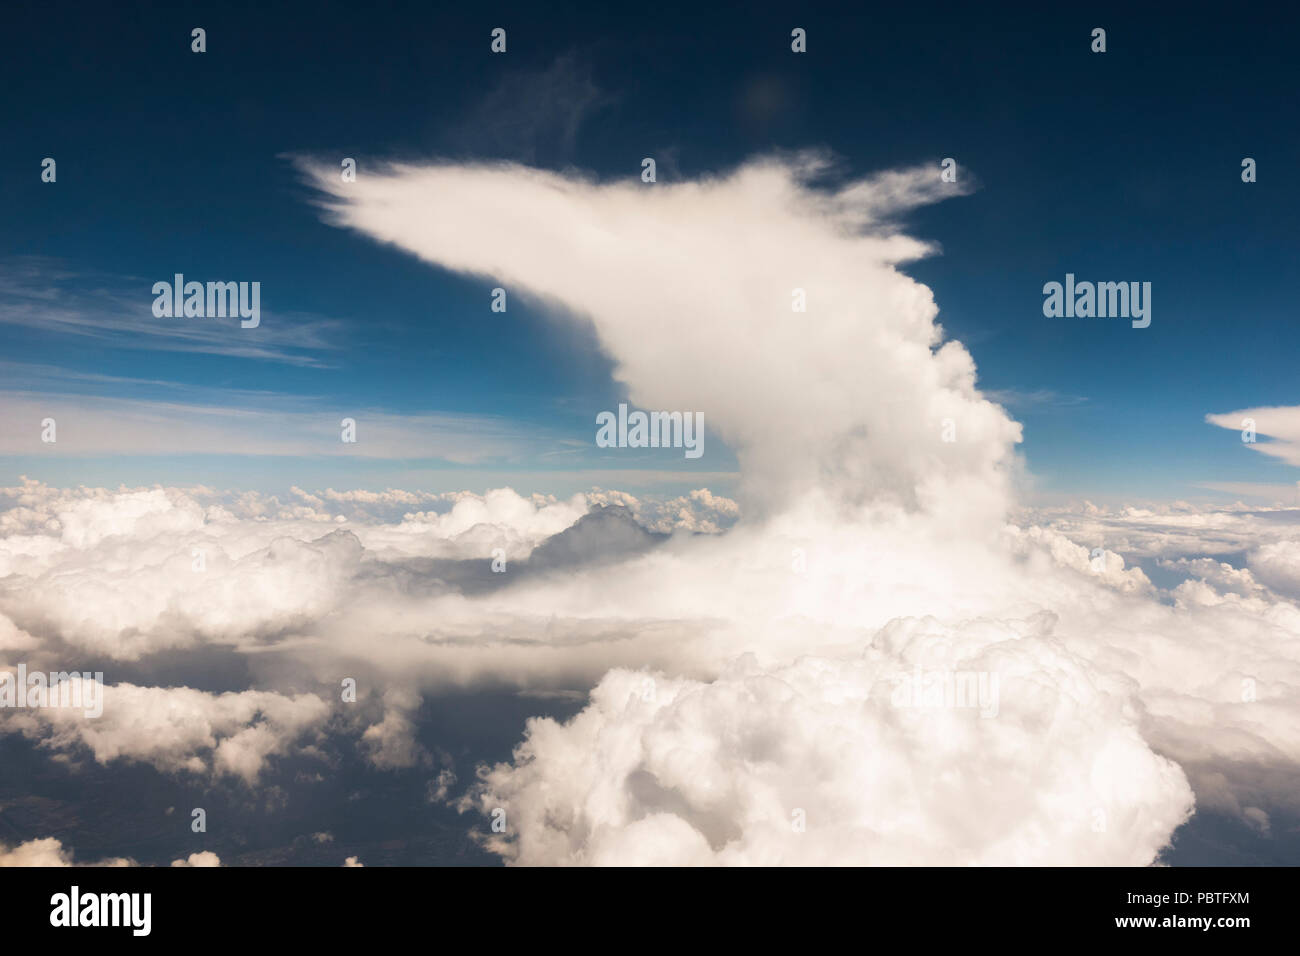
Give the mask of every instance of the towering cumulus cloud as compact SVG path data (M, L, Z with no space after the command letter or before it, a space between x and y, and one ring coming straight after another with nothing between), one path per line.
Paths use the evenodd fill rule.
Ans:
M1001 502L1004 464L1020 428L976 391L974 363L960 342L943 343L931 292L898 271L896 264L925 254L929 247L886 227L887 216L955 190L929 169L890 174L825 192L809 185L828 171L824 160L810 156L753 163L724 178L672 185L627 181L603 185L516 166L396 166L343 185L333 170L308 166L317 185L331 193L330 218L447 268L488 278L513 292L532 294L592 323L632 401L643 407L697 410L740 457L749 511L784 507L801 495L827 496L847 506L875 499L932 507L957 494L966 510ZM959 423L961 443L942 443L944 419ZM797 294L805 300L807 312L792 311Z
M947 191L932 169L832 186L814 158L754 162L727 176L681 185L591 182L512 166L396 166L344 183L308 164L331 220L590 323L636 405L696 412L737 452L744 479L739 502L701 488L668 501L600 488L562 500L525 488L445 493L292 488L289 497L205 488L56 489L31 479L0 491L0 672L92 672L104 713L19 701L14 681L0 678L0 730L71 766L144 764L179 778L250 787L302 760L327 764L348 747L377 773L428 777L430 800L451 802L505 860L523 863L1152 863L1193 810L1214 812L1254 839L1285 839L1300 819L1299 529L1285 513L1169 508L1026 513L1013 500L1019 426L978 391L971 355L943 336L930 292L899 270L929 247L900 233L897 216ZM510 761L473 770L478 756L421 723L428 698L465 691L587 701L571 721L530 720ZM1256 409L1260 433L1285 439L1287 422Z
M1082 545L1051 529L1007 524L1020 427L977 390L974 363L962 344L944 339L930 291L898 271L901 263L931 251L890 223L902 211L945 195L934 169L893 173L836 187L818 186L828 169L814 157L757 160L723 177L679 184L598 183L510 165L394 165L343 185L332 168L303 164L333 222L402 248L437 266L482 277L592 324L635 404L703 411L710 427L736 451L743 474L742 520L724 536L675 540L653 553L500 591L449 615L576 622L604 621L625 638L616 655L592 641L590 662L612 665L573 721L532 720L511 762L484 769L459 806L507 818L506 831L485 837L506 859L525 863L772 862L1143 864L1152 862L1200 800L1266 828L1269 808L1288 808L1297 757L1296 607L1270 591L1248 604L1205 583L1171 600L1115 553ZM806 297L806 314L791 309L796 290Z

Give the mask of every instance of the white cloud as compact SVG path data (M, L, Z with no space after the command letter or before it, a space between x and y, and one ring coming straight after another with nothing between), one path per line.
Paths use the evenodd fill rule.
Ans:
M820 191L808 183L827 170L817 156L758 161L718 179L648 187L635 179L598 185L520 166L392 165L343 186L327 165L304 164L313 184L326 193L330 220L406 250L439 266L488 278L516 293L531 295L592 323L633 403L642 408L698 410L739 458L749 512L772 509L815 490L848 504L871 498L938 507L952 492L996 510L1005 487L1004 469L1020 427L976 392L974 364L960 342L943 342L931 293L896 269L898 264L927 253L928 247L887 227L880 217L957 192L930 169L917 169ZM808 312L792 313L792 290L807 292ZM944 419L957 422L959 442L942 442Z
M91 863L74 862L74 853L55 838L44 838L25 842L13 848L0 844L0 868L9 867L134 867L139 865L133 860L128 858L110 858ZM209 851L192 853L188 858L171 861L170 867L221 867L219 856Z
M598 184L508 165L395 164L343 188L325 166L305 165L331 219L445 268L481 276L590 322L637 406L697 409L736 453L742 470L742 522L720 539L678 542L619 563L463 600L434 599L441 626L483 642L508 631L515 665L534 681L577 641L589 667L633 665L604 679L590 708L565 727L534 721L516 762L493 769L478 804L514 807L513 838L494 845L520 862L897 861L1149 863L1192 805L1183 772L1159 752L1177 753L1209 792L1205 767L1254 760L1257 772L1226 781L1219 790L1261 789L1271 801L1286 801L1284 764L1296 761L1295 607L1270 591L1239 600L1161 599L1149 576L1122 560L1133 538L1164 554L1172 537L1192 546L1216 534L1222 547L1251 540L1248 517L1184 512L1182 525L1139 510L1104 525L1097 517L1056 516L1055 527L1005 528L1020 428L976 390L974 364L960 343L943 342L930 293L895 268L927 250L889 227L885 216L944 194L932 169L898 173L827 190L811 187L816 162L756 161L727 176L676 185ZM1008 679L1002 715L971 727L889 711L875 694L882 674L907 665L909 649L888 637L921 615L948 641L992 629ZM666 672L653 705L631 699L648 667ZM795 840L786 819L794 805L814 813L812 829ZM1268 676L1260 700L1242 702L1243 672ZM807 293L808 313L791 312L793 289ZM1100 805L1106 826L1095 831L1087 815ZM1034 738L1034 726L1061 732L1062 740ZM921 801L906 785L917 782L936 799ZM1033 620L1038 631L1019 635L1013 622ZM537 630L538 654L518 649Z
M72 850L64 848L60 840L53 838L45 838L25 842L13 848L0 844L0 868L9 867L68 867L79 866L102 867L129 867L137 865L133 860L126 858L111 858L92 863L74 863Z
M764 522L741 522L723 535L676 535L651 550L547 572L491 574L489 545L502 534L518 534L528 556L592 505L634 507L642 502L617 491L568 502L499 493L426 500L415 493L383 493L400 505L427 507L394 523L350 521L346 530L259 496L224 497L205 489L59 491L30 483L12 491L14 507L0 515L12 597L45 602L41 628L11 629L9 661L65 663L70 644L141 661L168 647L231 642L249 658L256 684L277 688L287 675L337 689L340 675L358 676L364 700L342 725L374 765L395 770L429 764L413 735L420 697L450 685L502 686L553 694L660 672L655 685L686 688L722 709L693 728L689 750L736 777L728 812L753 823L764 780L724 761L741 727L762 727L771 703L736 689L757 681L800 687L791 734L857 736L866 755L883 733L906 739L911 773L980 783L973 764L944 763L957 715L896 712L888 706L888 676L907 670L919 652L908 640L919 614L930 653L981 662L1000 644L1001 703L998 714L965 729L973 761L1002 761L1003 775L1070 807L1089 807L1119 779L1072 776L1035 746L1007 744L1047 712L1062 714L1062 734L1077 720L1073 751L1106 754L1117 738L1133 763L1124 776L1151 786L1113 796L1104 815L1127 840L1085 839L1076 816L1037 820L1053 839L1021 849L1025 858L1046 859L1052 845L1085 859L1121 860L1119 846L1153 854L1161 839L1114 822L1135 806L1167 836L1185 809L1184 795L1159 758L1175 758L1203 804L1257 822L1294 802L1287 769L1300 762L1300 673L1293 650L1300 610L1260 576L1291 552L1260 547L1248 567L1180 555L1183 548L1258 538L1254 513L1129 510L1053 516L1053 527L1006 527L987 541L953 536L947 516L909 515L884 507L832 520L812 501ZM254 689L224 695L108 682L102 719L49 710L0 714L0 726L59 752L149 763L166 772L227 775L251 781L277 756L304 752L335 712L321 697ZM560 759L586 730L554 728L548 758L493 772L494 793L519 803L520 846L551 846L557 835L534 832L526 808L538 788L589 785L632 807L646 784L635 769L585 777ZM1094 530L1132 532L1188 581L1166 595L1112 549L1094 553ZM710 861L831 851L819 836L789 848L761 820L707 851ZM768 768L817 792L838 793L861 768L813 763L788 748ZM632 745L677 711L652 708L636 720L593 703L581 722L625 730ZM476 591L405 562L458 554L499 587ZM1014 827L992 815L985 826L965 831L970 859L1004 859ZM207 584L194 588L188 550L195 533L220 543L228 557L209 560ZM75 589L124 623L98 631L66 612ZM872 790L870 806L832 805L837 813L900 815L907 804L901 791ZM605 860L642 851L613 833L607 842L583 844L574 859ZM368 494L301 492L294 501L314 505L377 507ZM664 825L697 848L695 810L683 807L681 820L624 824L636 833ZM939 801L913 826L953 838ZM863 834L844 850L878 857L895 851ZM847 727L830 704L848 694L862 706ZM1300 526L1271 524L1278 543L1300 538ZM114 586L91 591L96 576L117 566ZM170 561L178 565L171 578L147 570ZM820 821L833 807L803 799ZM664 858L681 859L674 843L659 843ZM64 591L38 584L66 578ZM434 799L451 798L451 778Z
M85 750L101 765L115 760L148 763L163 771L234 776L253 784L268 759L286 753L303 738L316 735L330 710L320 698L309 694L291 696L252 690L235 693L211 694L184 687L141 687L129 684L110 684L102 687L103 715L91 718L79 707L49 707L0 711L0 732L19 732L49 750L78 754Z
M333 172L314 171L335 220L445 267L482 276L590 321L638 407L699 410L738 456L744 481L739 503L703 491L656 503L601 489L563 502L504 490L434 499L417 490L370 493L294 490L292 500L174 489L56 491L24 484L0 519L0 609L11 621L13 651L39 660L77 648L126 662L218 644L246 657L256 687L229 695L112 683L100 725L51 712L9 715L6 722L56 750L86 746L98 758L147 760L164 769L255 777L268 760L310 741L334 711L314 694L289 695L281 681L337 687L340 675L355 676L366 699L341 721L374 765L397 770L428 765L413 733L420 698L451 686L509 688L543 695L595 689L589 706L567 724L534 720L514 760L488 770L471 804L507 809L509 832L491 845L517 862L793 862L1149 864L1197 801L1235 813L1261 831L1296 805L1295 768L1300 762L1300 611L1291 599L1293 526L1243 510L1137 509L1043 513L1009 525L1019 426L979 393L970 354L943 338L930 292L897 269L927 249L880 218L944 193L933 168L822 190L810 184L815 164L804 159L753 163L730 175L695 183L600 185L510 166L394 166L338 188ZM967 708L900 706L895 681L918 670L998 675L998 704L984 716ZM1189 580L1164 590L1131 557L1166 561ZM506 549L510 569L497 575L487 563L494 547ZM808 313L790 311L792 288L808 292ZM207 569L195 580L190 553L206 547ZM450 779L429 789L432 799L452 799ZM1244 569L1226 558L1250 550Z
M1052 639L1047 619L1027 622L978 621L955 631L928 621L901 621L882 632L859 659L805 657L769 670L744 657L710 684L618 670L603 678L586 710L567 724L533 720L512 764L488 772L473 797L485 815L504 807L509 833L488 844L520 864L600 864L1147 865L1192 807L1192 793L1178 765L1151 752L1134 719L1131 685L1100 680ZM996 719L975 709L905 706L895 696L914 667L998 675L1001 701Z
M1300 467L1300 406L1274 406L1250 408L1226 413L1206 415L1206 422L1223 428L1244 432L1250 423L1256 435L1254 441L1242 441L1246 447L1264 454L1278 458L1290 465ZM1258 436L1271 436L1274 441L1259 441Z
M1278 593L1293 598L1300 598L1300 538L1270 542L1262 545L1253 551L1248 558L1250 569L1261 583Z

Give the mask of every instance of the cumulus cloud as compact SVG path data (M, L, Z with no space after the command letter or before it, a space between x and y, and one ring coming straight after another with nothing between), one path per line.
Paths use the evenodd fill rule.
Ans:
M525 497L510 489L433 495L392 490L381 493L295 490L290 502L253 494L226 495L207 489L56 489L28 480L19 487L0 490L0 564L0 649L35 648L35 630L81 651L127 661L168 649L215 642L253 649L291 634L310 633L329 616L350 613L359 604L392 599L393 588L437 590L440 572L454 575L456 562L475 562L473 568L486 572L499 551L508 562L526 561L538 546L575 525L590 510L615 501L658 528L717 532L735 519L737 504L703 490L658 504L618 492L596 491L562 500L540 495Z
M617 670L601 680L587 709L564 726L546 719L532 722L513 762L487 772L472 798L486 814L503 807L511 827L489 843L514 863L832 865L848 861L877 865L1145 865L1192 808L1192 792L1177 764L1152 752L1133 721L1132 687L1098 679L1051 638L1048 618L1025 622L979 621L953 631L932 620L901 620L882 631L856 660L807 657L770 669L745 656L709 684ZM937 672L994 676L992 706L945 707L940 696L911 695L911 681Z
M113 858L91 863L79 863L73 861L73 851L65 848L60 840L53 838L45 838L25 842L15 847L9 847L0 843L0 867L72 867L76 866L99 867L129 867L138 865L132 860L127 858Z
M415 720L414 712L419 706L419 696L406 688L391 688L383 695L384 713L383 720L367 728L362 735L362 742L369 754L371 763L381 769L407 768L428 763L431 757L414 739Z
M103 717L91 718L76 708L0 711L0 732L20 733L49 750L97 760L144 762L166 772L229 775L252 783L273 759L306 747L338 711L325 701L319 686L337 688L345 675L362 680L362 707L344 715L362 753L379 769L403 769L425 764L430 757L413 740L421 692L430 686L524 672L530 666L500 642L456 639L459 623L411 632L410 624L476 586L513 584L523 576L618 556L658 537L628 517L611 532L598 530L604 513L641 514L658 525L698 531L734 521L736 503L704 490L660 503L601 489L564 500L503 490L451 493L294 490L289 498L195 488L57 489L29 480L0 494L0 668L108 669L102 685ZM253 687L224 694L182 686L147 686L148 665L157 655L200 652L209 647L247 654ZM578 666L583 648L575 644L556 667L591 682L602 672L599 658ZM295 673L299 692L284 692L284 674ZM114 668L141 675L133 681L112 679ZM509 575L491 571L498 552ZM535 648L545 654L547 634L539 631Z
M1239 503L1224 506L1198 505L1186 502L1134 505L1110 508L1083 501L1081 505L1059 508L1024 509L1018 521L1051 528L1076 541L1140 557L1167 558L1217 556L1230 556L1270 543L1300 536L1300 507L1252 507Z
M205 492L57 492L27 488L29 506L47 494L58 506L10 516L9 558L58 577L95 573L104 566L86 555L111 555L131 568L178 549L183 580L196 573L184 559L191 532L216 535L241 559L208 563L208 576L235 575L218 593L241 594L240 560L286 575L262 604L248 588L248 624L222 630L201 615L230 615L230 597L199 605L178 629L190 649L228 638L255 664L282 655L279 668L253 671L253 681L272 688L288 674L337 688L340 674L359 677L362 706L339 715L361 754L380 770L427 768L431 758L415 740L420 699L450 685L556 692L601 687L573 725L532 726L517 761L491 769L472 805L508 807L513 828L494 845L509 859L555 862L805 860L893 859L898 847L862 831L836 844L819 828L833 818L861 821L915 813L913 843L964 841L968 861L1055 860L1051 846L1080 860L1131 862L1152 858L1189 809L1188 782L1201 806L1235 814L1258 828L1294 803L1293 768L1300 763L1294 643L1300 611L1255 571L1284 552L1263 548L1249 566L1176 556L1194 542L1159 531L1187 525L1188 510L1141 516L1144 539L1183 579L1169 592L1083 530L1109 518L1095 509L1042 526L1004 526L988 541L954 537L946 520L877 508L855 521L827 522L816 504L714 535L657 532L633 524L626 496L614 492L542 520L542 510L567 505L514 497L496 519L523 536L525 556L497 575L477 517L445 518L460 504L493 515L486 496L433 503L425 518L333 526L252 499L208 505ZM0 729L21 733L51 752L149 764L165 772L254 780L274 759L307 751L339 710L321 694L250 689L226 694L109 681L102 719L54 709L3 712ZM1034 820L1034 832L1054 834L1036 846L1010 818L990 813L950 824L937 798L916 811L905 788L854 789L863 760L875 775L956 781L940 794L991 800L1000 787L975 768L990 765L1058 808ZM999 676L996 714L896 706L894 685L921 664L923 676L969 673ZM655 758L657 741L688 698L711 702L680 740L683 754L731 780L726 796L707 802ZM9 623L10 661L62 660L84 631L49 613L32 633ZM804 842L772 821L767 776L801 783L780 798L805 814ZM145 614L140 630L102 634L103 645L149 657L164 651ZM116 591L121 608L148 609L159 579L122 575ZM775 700L748 692L749 686L793 688L785 735L767 725ZM730 753L744 739L767 734L774 742L761 773ZM1051 756L1069 737L1071 752L1097 754L1082 776ZM453 573L463 561L425 555L462 553L479 578L502 583L478 591ZM456 774L446 770L429 792L435 803L456 799ZM841 741L839 762L796 744L821 739ZM600 759L589 734L629 749ZM610 705L611 686L653 695ZM311 588L323 578L338 592L314 606ZM572 818L548 811L550 799L576 801ZM616 530L583 531L583 523L614 515ZM607 795L614 809L588 805L584 787ZM1060 730L1030 746L1026 726ZM1122 774L1107 774L1117 751L1129 762ZM648 853L634 833L650 834L660 858ZM955 734L969 750L964 761L950 750ZM288 606L298 623L273 628ZM1207 513L1197 527L1230 527ZM1133 825L1130 810L1160 832Z
M74 862L74 853L55 838L44 838L25 842L11 848L0 843L0 867L134 867L140 865L128 858L110 858L90 863ZM177 859L171 862L170 867L220 867L221 863L218 855L209 851L192 853L186 859Z
M0 732L19 732L49 750L78 754L86 751L101 765L116 760L147 763L165 771L235 776L250 783L255 780L269 758L286 753L302 737L316 731L328 715L328 707L320 698L309 694L290 696L251 690L238 693L212 694L183 687L141 687L123 683L98 687L103 706L102 716L88 716L82 707L58 706L0 711Z
M1278 593L1294 598L1300 598L1300 540L1281 540L1263 544L1251 552L1248 558L1250 569L1261 583Z

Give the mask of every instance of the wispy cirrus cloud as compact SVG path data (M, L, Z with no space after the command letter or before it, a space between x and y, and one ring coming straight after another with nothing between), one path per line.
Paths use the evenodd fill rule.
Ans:
M1064 393L1048 388L1026 389L985 389L984 394L991 400L1011 409L1054 408L1073 407L1085 404L1090 400L1085 396Z
M0 324L37 330L43 335L62 335L90 340L112 348L209 354L319 368L330 368L329 353L339 348L345 326L341 320L291 311L263 310L261 323L255 328L241 329L238 318L160 318L153 316L152 280L136 277L107 277L76 272L54 261L37 257L23 257L0 264ZM171 276L154 277L170 281Z
M0 421L0 454L54 456L186 455L191 454L307 457L348 456L368 459L435 460L464 464L513 460L550 443L538 429L487 416L440 413L404 414L342 407L323 399L268 395L236 405L231 400L260 393L225 394L223 402L149 400L72 394L0 391L0 402L6 413ZM356 441L342 441L344 418L355 421ZM46 419L54 420L54 441L43 440Z
M617 97L601 89L594 79L590 65L573 53L560 56L546 69L508 71L469 113L464 122L452 131L452 139L457 146L476 152L510 156L529 161L537 160L539 153L566 156L572 153L581 127L590 116L616 101Z

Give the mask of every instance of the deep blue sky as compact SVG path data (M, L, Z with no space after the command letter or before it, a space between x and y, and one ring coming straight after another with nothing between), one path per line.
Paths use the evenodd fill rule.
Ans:
M1205 413L1300 402L1300 327L1296 314L1300 73L1295 12L1173 6L1137 12L1093 4L999 12L983 8L737 4L711 10L667 5L527 4L457 7L431 4L42 4L7 11L0 49L4 124L0 164L0 389L214 403L249 389L392 413L491 416L542 438L519 456L467 470L422 458L397 462L216 456L0 456L0 482L26 474L57 484L188 482L267 488L421 484L436 490L512 483L522 491L584 488L581 468L686 468L679 455L603 457L593 448L555 459L537 450L549 441L592 442L591 408L613 408L620 395L588 336L514 304L506 315L486 314L484 284L442 273L321 221L286 154L373 159L428 157L507 158L610 176L638 176L641 156L659 156L661 182L721 170L771 148L829 147L855 175L952 156L981 188L913 215L908 228L945 251L907 270L934 290L944 326L974 352L983 387L999 394L1026 428L1025 456L1042 492L1113 500L1205 495L1198 482L1294 483L1296 470L1242 448L1237 434L1204 424ZM43 323L30 304L55 301L109 327L128 309L148 320L152 283L180 271L195 279L260 279L265 312L329 345L290 343L304 363L152 348L118 334L70 335ZM1041 286L1069 271L1082 279L1151 281L1154 321L1142 331L1124 321L1044 319ZM735 462L715 447L699 468L727 472ZM489 53L489 31L508 29L508 54ZM793 26L808 30L808 54L789 52ZM1242 157L1257 159L1259 182L1241 183ZM1107 29L1108 53L1090 53L1090 31ZM57 159L58 183L40 182L40 160ZM192 27L206 28L208 52L190 53ZM549 483L535 472L563 468Z

